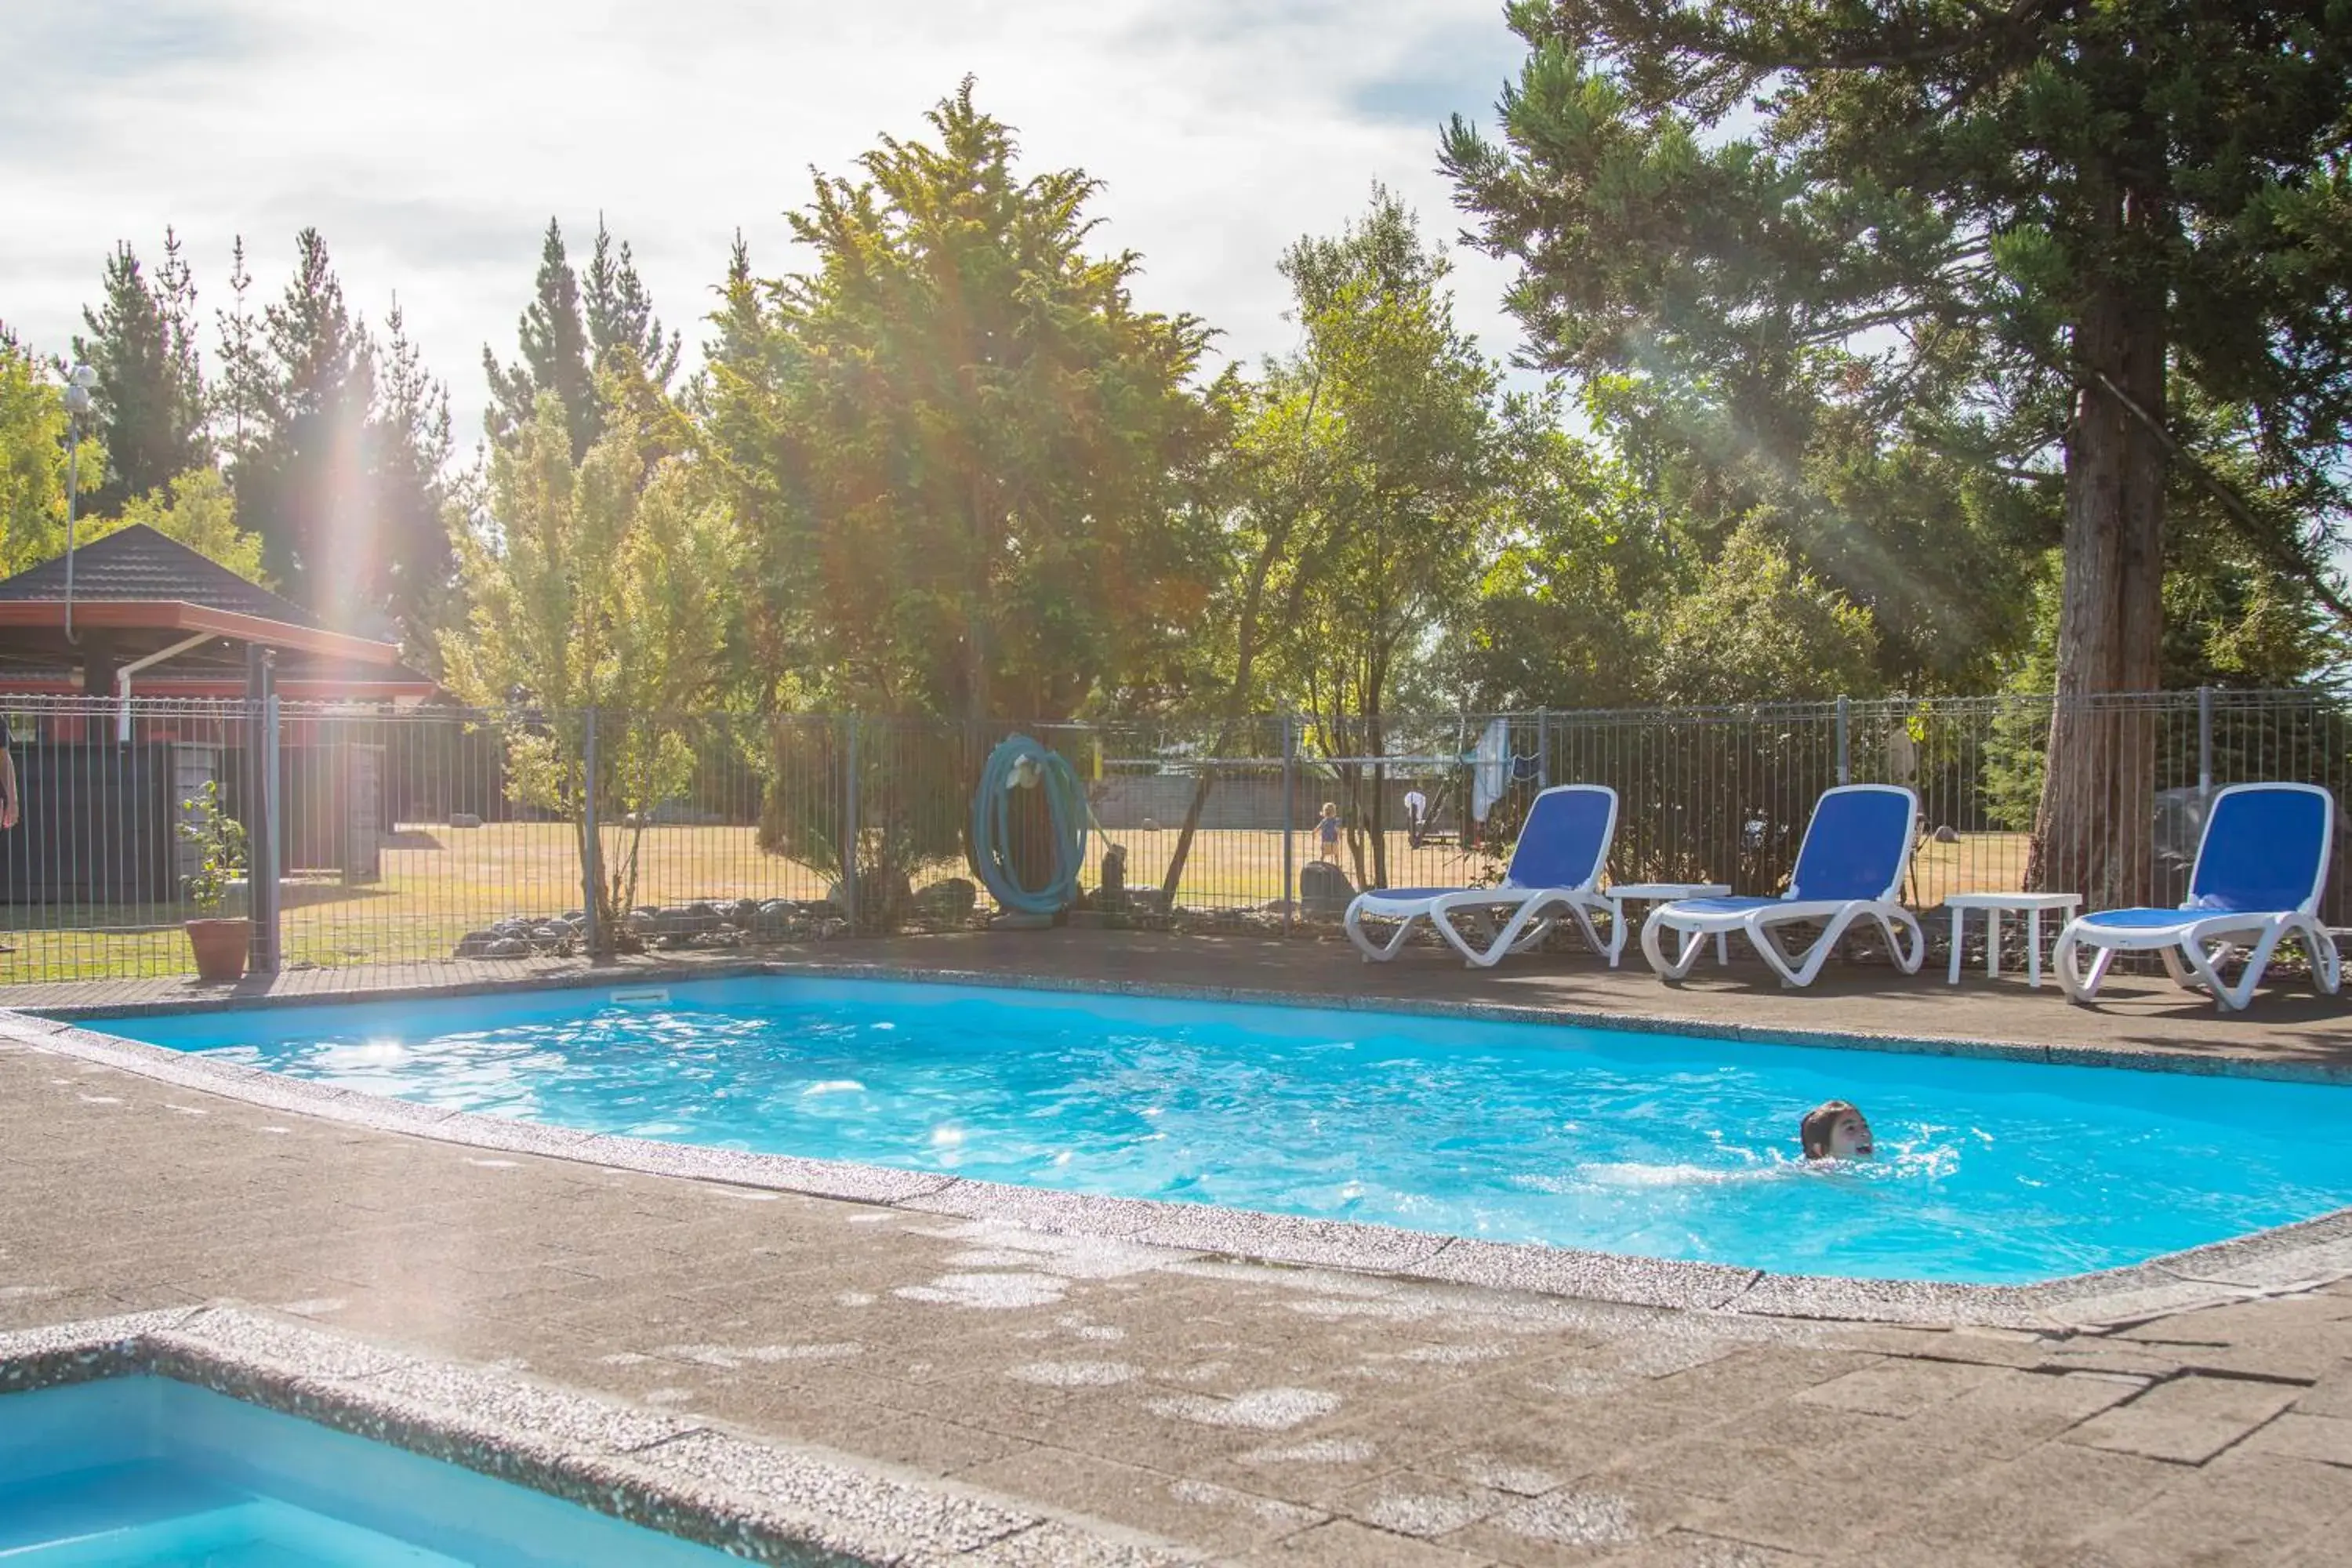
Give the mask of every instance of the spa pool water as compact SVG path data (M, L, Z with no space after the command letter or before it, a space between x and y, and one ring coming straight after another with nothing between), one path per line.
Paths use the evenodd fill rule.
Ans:
M0 1563L25 1568L724 1568L743 1560L615 1520L564 1500L160 1376L126 1376L0 1396Z
M616 1003L609 990L567 990L432 1001L154 1016L103 1026L116 1033L367 1092L569 1128L742 1150L864 1163L1095 1194L1202 1203L1781 1271L2011 1284L2122 1265L2326 1212L2352 1202L2352 1090L2331 1086L1902 1052L1761 1045L1651 1033L1342 1010L869 981L766 977L674 985L658 1001ZM1822 1169L1796 1158L1800 1114L1831 1097L1860 1103L1878 1139L1875 1162Z

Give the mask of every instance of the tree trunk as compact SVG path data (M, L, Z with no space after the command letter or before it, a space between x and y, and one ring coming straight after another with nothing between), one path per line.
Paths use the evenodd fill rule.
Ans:
M2089 373L2096 372L2142 408L2160 415L2166 405L2165 302L2161 290L2110 281L2093 295L2074 334L2074 359L2082 368L2068 440L2062 605L2058 634L2056 686L2043 786L2026 874L2030 888L2079 892L2093 909L2135 904L2151 898L2156 741L2153 714L2112 694L2153 691L2160 685L2165 456L2160 440ZM2125 214L2125 224L2145 224L2144 215Z

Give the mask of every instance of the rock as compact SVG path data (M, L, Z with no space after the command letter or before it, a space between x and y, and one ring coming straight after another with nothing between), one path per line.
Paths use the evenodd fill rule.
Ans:
M484 930L467 932L460 940L455 948L453 956L459 959L488 957L490 946L499 939L491 931Z
M1337 865L1322 861L1312 861L1300 868L1298 875L1299 902L1308 918L1337 919L1342 916L1355 894L1355 889L1344 871Z
M748 929L753 926L759 917L761 906L758 900L743 899L734 902L726 912L730 921L739 927Z
M510 959L527 957L531 953L530 944L526 941L510 937L500 937L489 943L483 956L493 959Z
M575 910L565 911L562 918L565 921L577 927L584 924L587 917L584 910Z
M697 900L686 905L686 913L699 918L708 918L715 921L721 918L719 910L712 903L707 900Z
M639 937L650 936L656 933L658 922L658 913L640 910L631 910L623 919L623 929L629 934Z
M978 889L971 879L958 877L947 879L926 887L914 896L914 905L925 913L942 918L961 919L971 914L976 906Z
M1956 829L1948 825L1940 825L1935 828L1931 837L1935 842L1944 844L1957 843L1959 837Z
M535 929L530 934L535 941L552 943L568 942L576 936L573 928L567 922L551 921Z
M518 919L507 919L493 923L489 930L494 938L525 940L531 934L532 927L530 922Z
M447 826L452 828L480 828L483 825L483 820L478 815L468 813L452 813L448 816Z
M1295 912L1295 907L1292 900L1277 899L1265 902L1259 908L1262 912L1277 915L1286 914Z
M1150 816L1146 816L1141 819L1140 826L1140 831L1159 831L1159 825L1155 819Z

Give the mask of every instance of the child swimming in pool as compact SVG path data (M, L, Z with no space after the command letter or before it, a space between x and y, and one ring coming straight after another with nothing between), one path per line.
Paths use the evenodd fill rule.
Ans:
M1810 1161L1858 1159L1873 1157L1875 1144L1867 1121L1856 1107L1843 1100L1830 1100L1807 1112L1801 1121L1801 1142L1804 1158Z

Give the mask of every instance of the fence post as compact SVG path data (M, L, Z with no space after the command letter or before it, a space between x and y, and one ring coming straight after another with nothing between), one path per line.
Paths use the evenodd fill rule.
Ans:
M2197 690L2199 731L2199 772L2200 798L2210 796L2213 789L2212 768L2212 733L2213 688L2201 685Z
M858 756L858 721L855 714L845 716L842 721L845 731L845 824L840 848L842 904L844 916L853 935L856 930L859 770Z
M252 886L255 921L252 943L253 968L258 973L273 974L280 970L282 959L279 814L280 707L272 668L265 658L265 689L261 715L262 742L258 767L261 792L258 844L250 858L249 879Z
M1286 935L1294 930L1296 922L1295 808L1295 714L1286 710L1282 716L1281 733L1283 847L1283 921Z
M1539 709L1536 716L1538 730L1538 792L1551 786L1550 743L1549 726L1549 710Z
M1852 783L1850 751L1850 703L1847 695L1841 693L1835 698L1835 723L1837 766L1837 782L1842 785Z
M592 963L601 961L608 952L607 939L600 915L601 860L601 833L596 810L596 788L598 774L598 714L592 705L584 711L582 866L586 950Z

